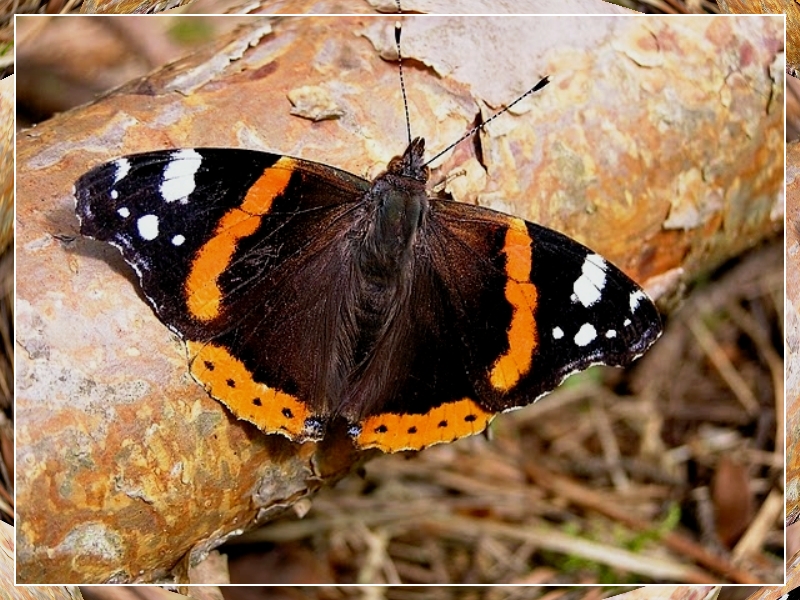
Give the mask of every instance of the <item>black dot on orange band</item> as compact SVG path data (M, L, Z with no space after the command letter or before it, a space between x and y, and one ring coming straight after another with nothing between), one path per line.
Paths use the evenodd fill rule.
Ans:
M435 407L424 413L386 413L373 415L359 422L351 424L348 433L355 441L358 448L379 448L386 452L396 452L402 450L418 450L429 445L443 443L479 433L485 429L493 417L492 413L484 409L475 401L467 397L450 401Z
M252 401L253 404L257 406L262 406L262 403L260 398L254 398Z
M235 388L236 386L236 384L234 380L232 379L227 379L226 382L227 386L231 388Z
M293 418L293 414L290 408L286 407L282 409L282 415L288 419L292 419Z
M204 361L204 365L207 370L212 371L214 370L215 366L213 362L209 361L205 360L207 361Z

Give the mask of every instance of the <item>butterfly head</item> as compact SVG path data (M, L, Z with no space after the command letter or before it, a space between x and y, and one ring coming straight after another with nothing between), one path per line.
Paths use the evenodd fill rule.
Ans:
M411 141L402 155L393 158L389 163L387 167L387 173L401 177L413 179L425 183L429 180L429 169L424 163L425 140L419 136Z

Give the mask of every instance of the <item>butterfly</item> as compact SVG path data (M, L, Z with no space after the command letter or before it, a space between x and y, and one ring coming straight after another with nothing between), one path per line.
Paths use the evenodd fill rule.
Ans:
M121 157L89 170L75 184L76 211L82 235L114 245L137 273L141 288L159 319L186 343L191 376L236 416L271 434L281 434L296 442L320 441L333 422L342 419L357 449L415 450L482 432L498 413L524 407L555 388L570 374L595 364L627 365L653 345L663 329L657 308L636 283L598 254L558 232L507 214L449 200L429 192L424 139L416 138L372 181L325 164L256 150L225 148L168 149Z

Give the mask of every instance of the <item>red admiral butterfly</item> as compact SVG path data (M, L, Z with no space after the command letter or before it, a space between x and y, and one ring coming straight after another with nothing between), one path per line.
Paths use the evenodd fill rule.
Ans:
M417 138L372 182L325 164L252 150L199 148L156 151L122 157L94 168L77 180L75 194L82 235L114 244L138 274L142 289L159 318L187 343L191 375L239 418L298 442L321 440L333 419L345 419L355 446L393 452L447 442L483 431L496 414L528 405L557 386L566 376L594 364L626 365L644 352L662 333L657 307L633 281L599 255L562 234L515 217L429 195L425 188L429 175L424 158L424 140Z

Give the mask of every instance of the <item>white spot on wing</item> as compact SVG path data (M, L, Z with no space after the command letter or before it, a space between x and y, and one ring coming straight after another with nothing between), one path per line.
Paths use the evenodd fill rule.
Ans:
M130 215L130 210L126 207L120 207L117 211L117 212L120 216L124 218L128 218Z
M114 161L116 167L115 176L115 183L117 183L126 177L130 170L130 162L125 158L121 158Z
M182 245L185 241L185 237L182 235L178 234L173 237L171 241L173 245L178 246Z
M586 323L581 326L578 332L575 336L574 341L576 345L581 346L585 346L592 342L596 337L597 334L595 329L590 323Z
M119 193L115 190L111 190L111 191L110 195L111 199L115 200L119 197Z
M159 220L155 215L149 214L138 219L137 224L139 234L142 239L149 241L151 241L157 238L159 233L158 226L159 228Z
M624 326L628 326L632 323L631 320L626 318L624 322L623 323Z
M631 293L629 301L631 312L633 312L637 309L640 304L642 300L646 298L646 295L640 290L636 290L635 292Z
M606 262L602 257L596 254L588 254L585 259L581 269L582 273L575 281L573 286L574 294L572 297L573 302L579 301L586 307L594 305L601 297L601 292L605 286L606 278Z
M193 149L185 149L174 152L164 171L160 191L164 201L169 202L185 199L195 190L195 176L202 162L202 156Z
M554 339L559 339L563 338L564 334L564 332L560 327L557 327L553 328L552 333Z
M611 339L615 338L617 334L615 330L608 330L605 335L606 338Z

